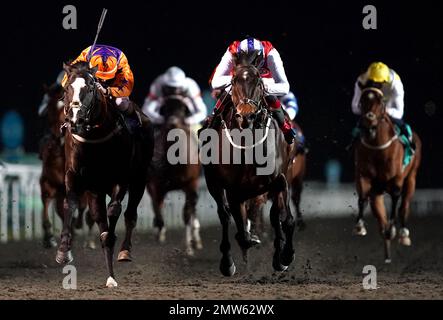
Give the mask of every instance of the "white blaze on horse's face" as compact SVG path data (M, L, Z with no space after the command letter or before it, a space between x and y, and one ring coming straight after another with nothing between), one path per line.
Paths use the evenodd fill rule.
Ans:
M73 114L72 122L75 123L77 119L77 114L81 105L80 96L81 89L85 87L86 86L86 82L84 78L79 77L75 79L75 80L71 85L74 91L71 103L70 104Z

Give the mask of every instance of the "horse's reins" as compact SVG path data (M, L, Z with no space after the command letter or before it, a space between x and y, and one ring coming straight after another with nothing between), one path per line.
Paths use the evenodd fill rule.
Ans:
M398 133L394 133L396 134L388 141L385 143L381 145L375 146L369 143L362 137L360 138L360 142L361 142L363 146L371 150L384 150L390 147L393 143L395 141L399 139ZM384 93L380 89L371 87L370 88L366 88L362 90L362 94L368 91L372 91L377 93L383 97L384 97ZM386 111L384 111L380 119L385 119L386 115ZM384 108L385 109L385 106L383 106ZM394 131L395 132L395 128Z
M122 129L121 125L117 124L115 128L109 134L104 137L96 139L87 139L79 135L75 134L71 132L71 125L69 122L67 126L71 134L75 140L81 143L96 144L104 143L109 140ZM91 111L95 105L95 99L97 95L97 90L96 83L97 81L93 75L87 72L85 73L92 79L93 83L92 93L93 99L91 99L91 104L85 106L81 101L79 106L75 106L79 108L84 107L86 110L86 116L89 121ZM102 126L105 120L102 121L102 122L93 126L93 128L98 128ZM68 110L64 113L67 114L72 110L73 106L70 104Z
M268 136L269 132L269 130L272 119L269 115L268 118L265 128L265 133L263 137L257 142L252 145L246 146L239 145L234 142L229 132L225 121L222 116L221 124L222 128L224 131L225 135L230 143L234 148L239 149L247 150L252 149L259 145L263 144L266 140ZM240 100L237 106L241 104L250 104L254 105L257 109L259 109L261 105L261 101L257 101L249 98L245 98ZM258 78L256 86L260 84L261 79L259 78ZM232 85L230 91L232 90L234 80L233 78L231 85ZM225 98L229 95L227 95L223 98Z

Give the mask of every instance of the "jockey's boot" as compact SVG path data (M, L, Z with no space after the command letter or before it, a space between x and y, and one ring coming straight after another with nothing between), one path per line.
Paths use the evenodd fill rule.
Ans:
M271 115L276 119L278 124L284 135L285 139L288 144L291 144L295 141L293 140L298 138L298 135L296 129L292 127L291 123L285 118L284 113L281 107L279 108L273 109Z
M391 117L391 120L395 123L393 124L397 125L400 130L400 134L408 139L409 144L414 153L416 149L416 145L414 139L413 141L413 136L412 132L408 129L408 125L402 119L398 119Z
M140 114L136 111L134 107L131 103L127 109L125 110L127 111L122 111L121 114L123 119L123 123L126 128L130 134L137 137L139 136L142 124L141 118Z

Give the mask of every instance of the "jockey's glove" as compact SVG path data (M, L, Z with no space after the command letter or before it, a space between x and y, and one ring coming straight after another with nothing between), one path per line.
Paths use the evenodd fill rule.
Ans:
M104 94L107 95L109 95L109 88L105 88L100 82L96 82L96 88Z

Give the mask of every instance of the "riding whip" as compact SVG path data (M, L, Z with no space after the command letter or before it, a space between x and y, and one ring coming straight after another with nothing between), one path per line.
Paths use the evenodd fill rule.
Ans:
M94 49L100 32L103 25L104 20L107 12L107 9L105 8L103 8L101 16L99 21L96 35L92 46L88 54L88 62L90 59Z

